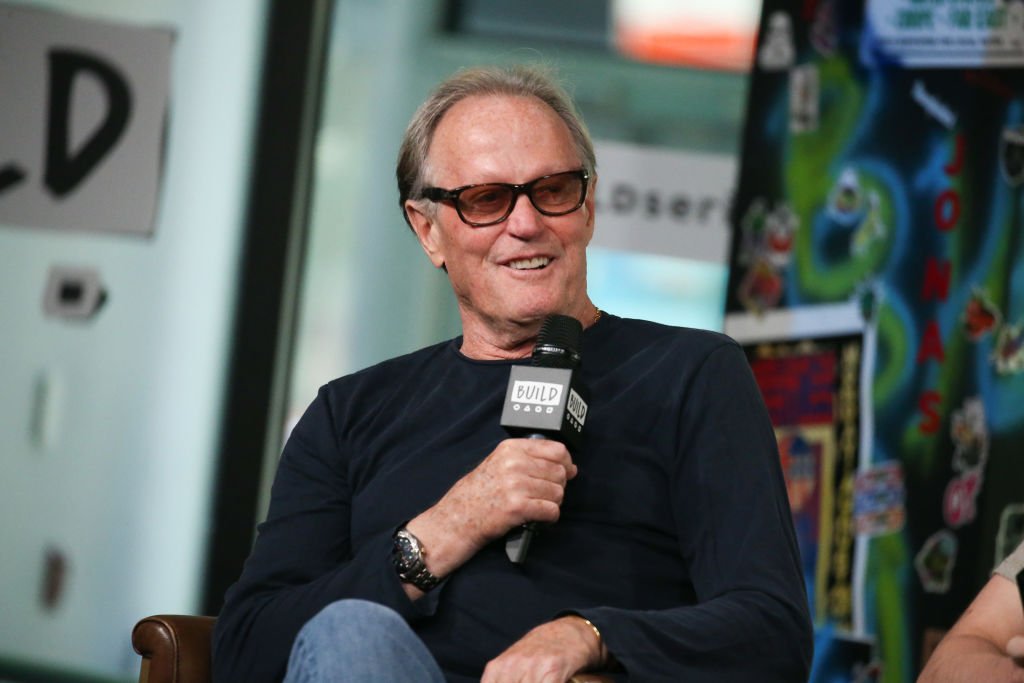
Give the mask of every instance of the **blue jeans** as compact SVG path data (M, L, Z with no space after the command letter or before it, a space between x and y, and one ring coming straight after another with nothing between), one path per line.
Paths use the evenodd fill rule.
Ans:
M388 607L364 600L349 599L336 601L326 607L304 625L293 644L284 683L331 683L340 681L406 683L444 683L444 676L430 652L401 616Z

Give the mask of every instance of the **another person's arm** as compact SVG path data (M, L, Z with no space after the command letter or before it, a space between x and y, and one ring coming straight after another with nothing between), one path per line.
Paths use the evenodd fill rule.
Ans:
M1024 610L1016 583L1006 575L996 573L989 580L954 626L939 644L929 659L917 683L972 683L979 681L1024 682ZM1013 555L1024 556L1024 544Z

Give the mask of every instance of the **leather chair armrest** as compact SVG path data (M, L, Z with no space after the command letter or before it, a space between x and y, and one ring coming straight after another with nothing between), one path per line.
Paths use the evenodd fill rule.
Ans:
M211 640L213 627L216 621L214 617L174 615L155 615L140 620L135 626L132 633L132 643L135 651L142 656L139 683L211 683Z

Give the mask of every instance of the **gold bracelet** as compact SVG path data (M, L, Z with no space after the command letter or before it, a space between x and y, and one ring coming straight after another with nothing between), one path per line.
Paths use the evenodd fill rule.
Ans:
M605 650L602 636L599 630L592 622L581 615L576 614L575 616L582 620L586 625L590 627L598 640L599 651L603 659Z

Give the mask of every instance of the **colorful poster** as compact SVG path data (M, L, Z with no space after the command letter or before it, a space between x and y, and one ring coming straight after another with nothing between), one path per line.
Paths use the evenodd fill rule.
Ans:
M859 386L861 339L857 336L755 344L744 347L774 424L807 585L811 609L816 625L836 627L849 631L853 628L854 518L854 495L859 456Z
M878 7L871 3L812 0L795 4L768 0L764 7L752 80L734 213L727 319L743 317L747 334L780 320L814 322L817 311L850 306L863 314L862 443L856 476L832 495L848 497L855 541L851 621L819 622L813 681L836 680L834 655L852 642L873 644L873 657L859 669L890 683L915 679L936 635L949 628L1024 529L1024 467L1019 451L1024 439L1024 206L1024 69L990 68L994 61L968 63L953 50L945 63L923 66L893 58L893 33L878 32ZM942 17L966 8L981 12L993 2L877 3L894 11L914 5Z

